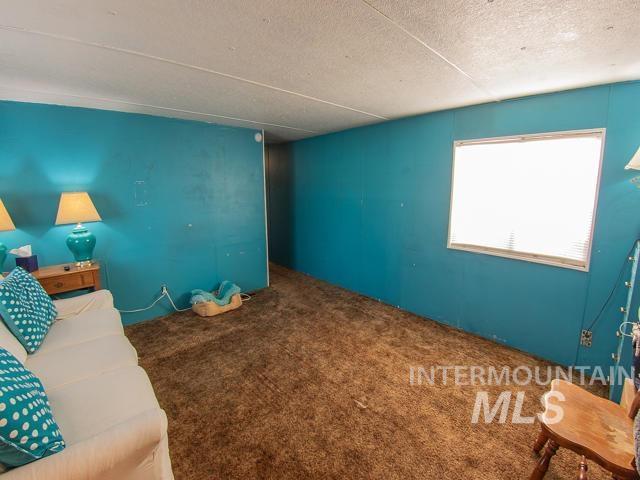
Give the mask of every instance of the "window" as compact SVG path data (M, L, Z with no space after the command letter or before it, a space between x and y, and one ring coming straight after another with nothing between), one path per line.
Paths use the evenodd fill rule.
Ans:
M448 247L452 248L519 259L588 271L605 130L590 130L455 142Z

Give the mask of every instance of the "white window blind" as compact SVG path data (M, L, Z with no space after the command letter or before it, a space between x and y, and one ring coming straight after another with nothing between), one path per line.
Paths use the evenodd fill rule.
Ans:
M449 232L449 247L587 270L588 268L605 130L594 130L457 142L454 145L454 161Z

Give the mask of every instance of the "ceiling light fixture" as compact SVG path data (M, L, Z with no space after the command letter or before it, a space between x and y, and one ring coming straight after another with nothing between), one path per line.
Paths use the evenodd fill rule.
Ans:
M640 170L640 146L629 162L625 167L625 170L633 169L636 170Z

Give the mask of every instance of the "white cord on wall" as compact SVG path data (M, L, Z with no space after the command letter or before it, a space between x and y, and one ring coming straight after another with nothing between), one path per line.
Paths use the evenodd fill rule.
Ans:
M161 291L161 295L152 302L148 307L139 309L129 310L122 310L118 309L119 312L124 313L136 313L143 312L149 310L155 306L159 301L166 297L169 301L173 309L177 312L182 312L186 311L191 310L191 307L183 309L179 309L176 305L169 292L167 286L162 286Z

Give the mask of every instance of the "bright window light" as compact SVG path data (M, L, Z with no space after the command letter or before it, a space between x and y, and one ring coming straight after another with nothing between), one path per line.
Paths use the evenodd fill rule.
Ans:
M526 260L588 271L604 139L604 129L455 142L449 235L448 244L451 248Z

